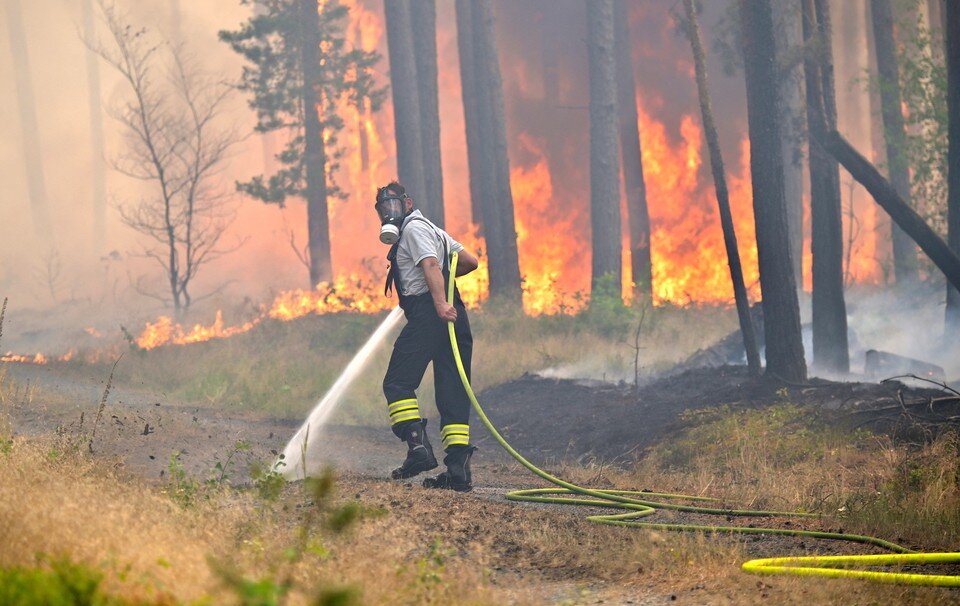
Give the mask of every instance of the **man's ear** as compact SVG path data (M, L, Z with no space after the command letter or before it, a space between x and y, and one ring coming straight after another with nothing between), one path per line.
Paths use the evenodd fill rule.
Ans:
M414 206L414 200L410 197L409 196L404 199L405 208L406 212L410 212L413 210Z

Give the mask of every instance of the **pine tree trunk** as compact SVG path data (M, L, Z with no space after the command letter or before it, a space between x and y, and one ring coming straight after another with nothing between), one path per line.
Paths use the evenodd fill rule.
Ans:
M892 184L900 196L907 204L911 203L909 168L904 152L906 133L903 116L898 64L895 49L893 13L890 0L871 0L873 34L880 84L879 88L889 177ZM892 231L895 276L898 284L907 285L917 282L918 276L916 244L898 227L893 224Z
M650 239L650 223L647 205L636 103L636 93L631 51L627 4L625 0L614 0L617 96L621 158L621 166L626 197L630 241L632 278L635 294L648 300L652 297L652 277Z
M931 50L935 58L943 58L946 51L945 25L946 19L946 0L926 0L930 38Z
M483 183L492 183L492 178L487 173L483 160L484 133L480 129L481 122L477 82L476 51L472 0L456 0L457 38L467 151L472 222L483 230L483 218L482 203L484 192Z
M795 65L784 65L781 61L778 83L782 114L780 119L781 135L781 151L784 169L784 185L789 235L789 249L798 291L803 289L802 259L803 255L803 181L802 150L803 141L802 122L803 94L802 77ZM773 0L772 5L776 36L777 56L783 58L789 57L796 53L803 43L800 20L800 4L795 0Z
M427 194L424 176L420 118L420 104L411 19L410 0L392 0L384 3L390 71L390 79L393 105L398 176L406 191L419 205L426 201Z
M711 169L714 181L719 213L733 290L749 371L752 376L759 376L761 370L760 361L754 326L751 317L749 300L745 285L735 229L729 202L729 196L719 138L713 114L708 85L705 56L694 0L683 0L688 24L688 33L690 38L694 59L696 82L705 135L710 156Z
M45 184L43 158L38 129L35 102L28 50L24 30L20 0L5 0L7 28L14 70L14 82L16 90L27 182L35 234L39 242L45 245L53 242L52 225Z
M836 160L822 149L815 141L811 140L809 146L809 171L811 192L812 272L812 300L813 364L819 368L832 372L845 373L849 371L849 354L847 320L844 294L842 212L839 167ZM835 127L837 110L833 75L829 7L820 0L822 10L819 15L814 0L803 0L803 32L805 41L821 51L819 58L807 53L804 61L807 107L807 121L811 130L825 131Z
M520 305L522 301L521 278L519 268L513 200L510 184L509 158L507 149L502 80L496 45L492 0L475 0L473 7L475 53L474 57L477 74L477 93L480 110L480 132L486 141L482 146L485 173L489 173L490 181L481 183L483 199L481 203L484 214L484 228L488 249L490 297L510 305Z
M619 298L622 277L621 236L619 181L616 62L614 54L614 21L612 0L590 0L587 5L590 91L589 115L590 119L590 174L592 261L592 294Z
M425 191L420 197L423 208L433 222L442 228L445 224L441 156L440 122L439 115L436 16L436 7L435 0L411 0L411 17L420 107L420 128L423 157L423 170Z
M556 34L561 31L564 13L556 9L555 0L541 0L540 38L541 60L544 99L546 106L554 106L560 104L560 73L559 58L561 54L561 37Z
M106 188L105 157L99 62L99 58L94 51L88 49L86 55L91 154L92 207L93 215L93 252L99 256L106 252ZM92 0L83 0L81 8L84 38L91 41L96 39L96 27Z
M948 244L955 253L960 254L960 5L955 2L947 2L944 17L944 34L946 50L948 111ZM948 287L946 313L946 334L948 341L955 340L960 331L960 290Z
M751 173L764 318L767 372L784 380L798 382L807 379L796 285L789 253L783 244L789 240L784 193L782 158L780 147L779 100L776 88L776 54L770 0L740 0L741 31L746 82L749 132L751 147Z
M318 95L320 76L319 50L320 42L318 10L317 0L299 0L301 12L301 57L304 80L302 92L304 120L307 213L311 287L315 288L320 282L331 282L333 277L330 245L326 174L326 160L323 138L318 111L319 101Z

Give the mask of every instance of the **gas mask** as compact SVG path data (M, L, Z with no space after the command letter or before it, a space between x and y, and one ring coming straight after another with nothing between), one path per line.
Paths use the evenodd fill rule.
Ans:
M408 197L404 194L399 196L393 195L388 195L381 198L375 203L375 208L381 221L380 239L384 244L393 245L399 240L400 232L406 214L405 205L405 199Z

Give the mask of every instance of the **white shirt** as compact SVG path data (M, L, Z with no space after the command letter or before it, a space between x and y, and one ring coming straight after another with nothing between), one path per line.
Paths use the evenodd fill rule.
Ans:
M464 246L455 240L446 232L435 225L424 217L420 210L414 210L404 221L396 257L396 261L402 292L405 296L421 295L429 290L420 262L427 257L435 257L443 268L448 262L444 257L444 247L448 253L464 251Z

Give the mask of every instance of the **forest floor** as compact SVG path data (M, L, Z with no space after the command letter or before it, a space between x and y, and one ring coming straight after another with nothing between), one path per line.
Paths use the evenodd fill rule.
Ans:
M403 451L385 428L352 424L326 427L318 457L336 470L336 495L316 493L313 483L280 484L264 469L301 422L183 402L122 381L112 387L102 410L99 406L106 378L59 372L56 366L9 365L0 371L5 431L0 493L0 567L32 567L42 553L55 571L59 557L92 569L105 595L156 603L205 601L232 603L287 586L293 603L306 603L346 586L361 603L756 603L960 603L960 591L777 577L751 577L738 569L747 558L795 554L865 553L871 550L849 544L758 535L723 536L605 527L585 521L589 508L511 503L502 498L509 489L543 485L513 461L477 425L474 493L450 495L384 479ZM555 473L588 486L716 495L732 506L816 511L824 517L802 522L804 528L869 533L918 549L950 550L960 539L958 442L951 426L960 411L960 402L937 390L887 384L814 382L784 387L749 378L741 366L692 370L634 386L522 376L480 394L493 420L520 450ZM654 521L719 523L703 516L660 512ZM746 519L743 524L797 527L793 519ZM331 522L349 510L352 524ZM331 519L318 525L317 512Z

